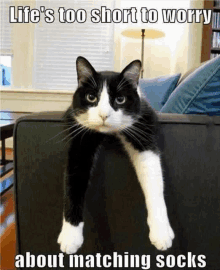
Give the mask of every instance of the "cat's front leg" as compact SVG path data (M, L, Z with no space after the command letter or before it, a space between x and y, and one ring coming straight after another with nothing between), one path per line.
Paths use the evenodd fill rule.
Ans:
M91 173L94 162L94 157L98 146L101 140L100 136L98 135L92 135L89 137L84 136L83 140L81 142L81 137L79 140L75 139L73 144L69 150L68 157L67 166L64 179L65 185L64 207L63 222L62 228L57 241L60 245L61 251L70 254L76 253L82 245L84 240L83 233L83 229L84 225L83 216L84 199Z
M83 218L83 209L85 193L86 191L89 178L89 173L85 174L84 172L80 173L80 168L83 169L81 164L83 163L82 160L78 163L78 160L72 159L69 155L68 165L66 170L64 179L65 183L64 209L63 217L63 221L62 228L57 241L60 246L60 250L65 253L70 254L76 253L78 249L82 246L84 240L83 235L83 229L84 225Z
M148 216L147 221L149 226L150 232L149 237L152 244L159 250L166 250L172 246L172 241L174 238L174 233L170 225L168 217L167 210L164 198L164 190L162 172L161 164L159 155L151 151L144 151L136 155L133 160L137 175L139 180L145 197L146 205L148 212Z
M128 142L122 137L121 138L122 142L132 162L135 169L136 173L144 194L148 215L147 222L149 226L150 232L149 237L152 244L159 250L166 250L172 246L172 241L174 238L174 233L170 225L167 213L167 210L164 198L164 190L162 172L161 164L159 155L152 151L148 150L143 151L135 150L132 144Z

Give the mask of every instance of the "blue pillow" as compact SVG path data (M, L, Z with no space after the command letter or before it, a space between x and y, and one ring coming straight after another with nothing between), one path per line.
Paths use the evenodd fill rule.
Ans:
M168 113L191 114L199 114L216 115L220 115L220 56L206 62L192 73L181 83L177 87L170 96L166 103L161 110L161 112Z
M174 74L176 75L168 76L164 76L151 79L140 79L139 81L139 85L141 90L145 97L151 105L152 107L158 111L159 111L166 102L170 95L173 91L175 88L177 84L181 74Z

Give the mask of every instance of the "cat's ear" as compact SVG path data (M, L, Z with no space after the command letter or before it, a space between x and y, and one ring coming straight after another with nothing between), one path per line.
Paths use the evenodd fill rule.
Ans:
M79 56L76 61L76 67L77 73L78 85L81 86L83 82L86 82L89 78L94 77L94 75L96 72L92 65L91 65L87 59L81 56Z
M124 77L128 80L136 87L137 87L139 78L140 77L140 73L141 71L142 65L140 60L134 60L128 65L127 65L121 73Z

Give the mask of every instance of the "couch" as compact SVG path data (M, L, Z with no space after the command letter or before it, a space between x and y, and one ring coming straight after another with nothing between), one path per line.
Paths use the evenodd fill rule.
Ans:
M138 255L140 265L134 265L140 269L189 269L220 269L220 168L219 164L220 148L220 116L168 113L159 113L160 129L159 127L158 143L162 153L162 159L165 188L165 197L170 221L176 236L172 247L167 251L158 251L151 244L148 237L149 231L146 221L147 213L142 192L134 171L128 158L123 151L117 156L115 149L120 147L115 141L106 142L100 153L91 183L87 191L84 213L85 226L84 231L85 242L77 254L82 254L84 259L84 265L74 269L88 269L85 261L90 259L86 256L111 255L108 264L115 255L115 265L108 265L110 269L120 269L120 262L123 269L133 269L131 260L124 259L132 255ZM30 255L34 255L36 260L34 269L38 269L37 260L41 254L48 260L48 255L60 255L60 249L56 241L62 225L63 193L63 173L67 149L62 139L62 112L41 112L20 118L17 122L14 132L14 149L16 213L17 237L17 254L23 255L27 259ZM69 269L73 268L69 263L70 255L63 255L63 266L58 264L54 269ZM102 269L96 262L93 269ZM146 262L144 255L149 255L150 261ZM51 269L47 262L45 269Z

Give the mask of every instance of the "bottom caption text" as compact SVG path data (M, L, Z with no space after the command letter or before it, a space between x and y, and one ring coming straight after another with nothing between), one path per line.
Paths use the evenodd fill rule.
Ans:
M103 255L100 253L93 255L76 255L78 254L68 255L68 267L73 268L84 268L82 267L91 268L128 268L132 267L133 268L150 269L151 265L151 255L144 255L130 254L127 252L120 254L116 252L111 253L113 254L107 254ZM161 254L157 255L155 263L157 268L162 268L166 267L171 268L177 267L182 268L195 268L197 267L202 268L206 267L206 256L201 254L202 255L195 255L194 256L192 252L188 252L185 256L181 254L176 256L172 255L165 255ZM31 268L35 267L42 268L47 267L51 268L62 267L67 267L64 264L64 254L60 253L57 255L34 255L27 251L25 255L17 255L15 258L15 267L19 267L22 268L27 267Z

